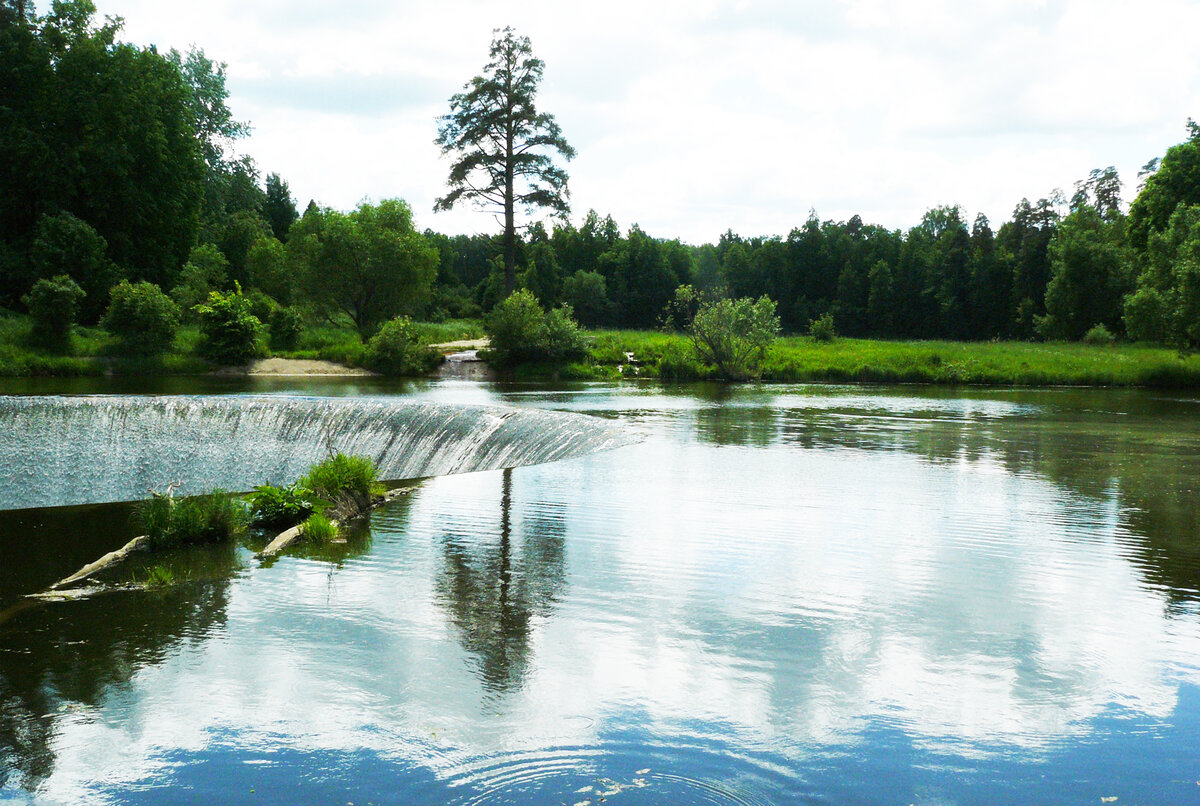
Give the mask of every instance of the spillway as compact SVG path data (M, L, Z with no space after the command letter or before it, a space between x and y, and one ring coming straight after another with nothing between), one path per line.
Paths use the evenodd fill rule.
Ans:
M575 457L635 442L638 437L604 419L565 412L485 406L467 406L363 398L143 396L0 397L0 510L141 499L173 482L180 482L179 494L197 494L217 487L238 492L263 483L288 484L333 451L367 456L376 463L385 481L522 466Z

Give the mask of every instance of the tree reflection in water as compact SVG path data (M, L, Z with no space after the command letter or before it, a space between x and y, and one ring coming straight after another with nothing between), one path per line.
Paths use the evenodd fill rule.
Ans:
M99 706L112 690L127 685L141 669L157 664L192 640L201 640L225 624L230 582L239 563L237 547L224 545L189 550L187 555L191 580L160 591L113 592L77 601L53 603L24 609L0 627L0 787L15 786L30 792L51 774L55 764L54 743L60 720Z
M497 534L468 534L461 531L448 531L442 536L443 572L437 583L437 599L457 629L463 648L475 658L481 683L489 690L500 694L520 687L530 665L532 633L536 619L548 617L565 591L565 525L561 509L546 507L520 523L520 529L514 529L512 515L512 469L501 473L500 515Z

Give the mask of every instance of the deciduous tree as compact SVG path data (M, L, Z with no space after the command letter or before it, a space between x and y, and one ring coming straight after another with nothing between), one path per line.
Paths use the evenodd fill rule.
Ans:
M377 205L363 204L351 214L312 209L297 223L287 246L289 263L298 269L302 285L310 301L329 316L342 315L349 317L363 338L368 338L385 322L397 315L414 315L422 312L429 298L437 270L438 253L413 227L410 207L402 200L386 200Z

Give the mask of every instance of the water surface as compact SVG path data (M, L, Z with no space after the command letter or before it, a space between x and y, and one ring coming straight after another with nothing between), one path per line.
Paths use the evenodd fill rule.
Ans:
M427 479L339 546L301 549L264 565L245 546L186 552L166 559L187 581L163 593L110 593L80 602L9 608L0 624L0 800L57 803L802 803L1197 803L1200 790L1200 401L1138 392L926 390L915 387L661 387L595 384L550 388L453 383L403 385L296 380L225 388L229 391L386 396L570 410L604 418L643 436L641 444L535 467ZM129 537L126 505L1 513L0 608Z

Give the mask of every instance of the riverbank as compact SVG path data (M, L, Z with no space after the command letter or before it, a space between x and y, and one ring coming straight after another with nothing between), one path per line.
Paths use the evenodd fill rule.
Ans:
M351 328L326 325L304 329L295 350L270 350L266 338L261 343L262 357L239 367L219 367L196 355L200 331L193 325L182 326L178 331L172 349L160 356L132 356L123 354L116 338L99 328L75 326L67 348L53 351L37 345L30 338L31 322L28 316L0 313L0 377L73 377L218 374L222 375L287 376L310 375L374 375L366 366L366 348L359 334ZM473 320L453 320L439 323L415 323L417 334L423 342L445 353L486 345L481 325Z
M842 338L820 343L807 336L780 337L768 350L760 368L761 380L784 382L896 382L953 385L1146 387L1200 390L1200 355L1182 356L1174 349L1137 344L1090 345L1081 343L895 341ZM68 355L57 354L30 345L24 316L0 320L0 377L172 375L217 374L239 376L370 375L364 364L364 346L356 333L346 328L323 327L306 330L296 350L276 352L243 367L218 368L193 354L198 335L194 328L181 328L174 351L148 359L116 355L111 336L98 329L78 328ZM656 331L605 330L588 332L592 344L583 360L551 365L522 365L496 373L481 362L458 362L441 376L481 378L502 377L517 380L602 380L642 378L682 381L715 379L715 369L697 363L687 336ZM465 320L434 324L416 323L423 341L444 354L456 354L451 361L486 345L479 322Z
M767 351L760 368L762 381L788 382L896 382L959 385L1140 387L1153 388L1200 389L1200 355L1182 356L1173 349L1143 345L1091 345L1079 343L892 341L840 338L830 342L818 342L809 337L785 337L777 340ZM697 363L686 336L652 331L601 331L590 333L593 343L585 360L557 366L518 366L511 371L514 378L605 379L634 377L684 381L715 379L715 370Z

